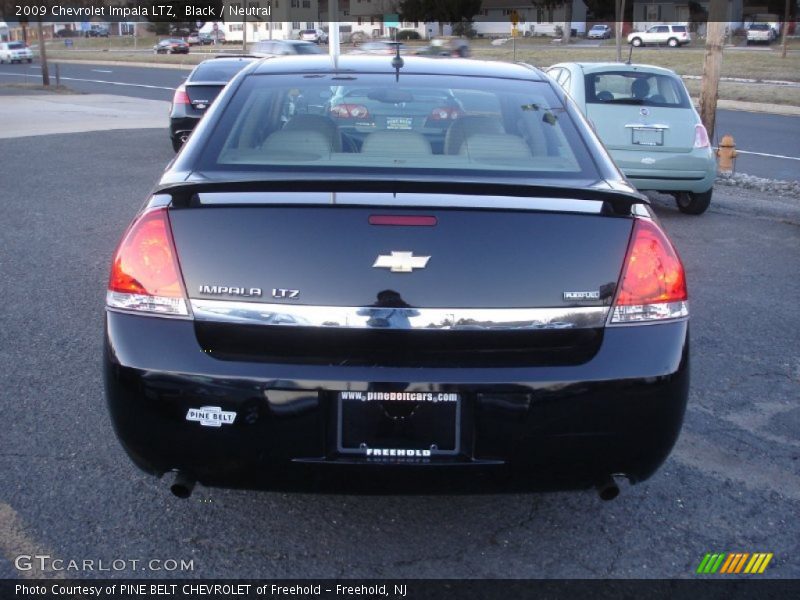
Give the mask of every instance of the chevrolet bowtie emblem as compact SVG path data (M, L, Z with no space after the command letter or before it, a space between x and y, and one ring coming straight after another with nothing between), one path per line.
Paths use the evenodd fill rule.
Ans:
M416 269L420 269L425 268L431 256L413 256L413 252L402 252L392 251L390 255L379 255L373 265L373 267L380 268L388 268L391 272L404 273L409 273Z

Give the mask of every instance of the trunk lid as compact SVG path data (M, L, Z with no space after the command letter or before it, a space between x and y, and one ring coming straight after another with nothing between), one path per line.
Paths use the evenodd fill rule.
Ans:
M185 89L191 105L195 109L204 112L211 104L224 87L226 83L198 83L186 82Z
M176 246L189 297L231 299L243 302L281 302L304 305L356 307L373 305L381 291L392 290L409 306L431 308L521 308L573 306L574 302L565 302L564 293L607 290L617 283L631 229L631 220L593 214L511 210L479 210L436 208L395 209L382 206L239 205L171 210L170 215ZM436 226L390 226L370 224L370 216L434 216ZM263 290L263 295L234 297L203 293L204 285ZM298 291L296 298L273 298L272 289ZM580 306L607 305L609 298L582 299ZM393 272L391 268L411 267L412 272Z
M691 152L694 142L696 119L691 108L652 106L641 106L634 104L586 103L587 116L594 124L597 134L609 150L636 150L650 152Z

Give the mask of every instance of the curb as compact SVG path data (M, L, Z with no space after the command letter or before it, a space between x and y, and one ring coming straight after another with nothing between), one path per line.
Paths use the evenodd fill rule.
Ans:
M62 59L48 59L48 63L72 64L85 65L118 66L125 66L145 68L168 69L191 70L195 68L198 64L166 63L154 63L140 62L120 61L98 60Z

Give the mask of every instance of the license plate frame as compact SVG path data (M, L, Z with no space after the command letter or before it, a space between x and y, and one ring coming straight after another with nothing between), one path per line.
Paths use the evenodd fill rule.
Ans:
M651 147L664 146L664 130L660 128L644 127L634 127L632 130L632 144Z
M343 455L365 457L369 459L394 461L398 462L458 455L461 451L461 430L463 394L450 392L411 392L401 391L361 392L339 391L336 395L337 426L336 439L338 452ZM389 416L389 411L402 410L412 410L411 414L404 417Z
M390 130L412 130L414 121L413 117L386 117L386 128Z

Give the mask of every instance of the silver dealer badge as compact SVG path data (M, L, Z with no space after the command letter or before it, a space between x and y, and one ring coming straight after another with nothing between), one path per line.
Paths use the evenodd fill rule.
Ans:
M215 427L220 427L224 424L229 425L233 423L236 417L236 412L228 411L222 411L221 407L211 406L205 406L200 408L190 408L186 415L186 420L199 422L202 426Z

